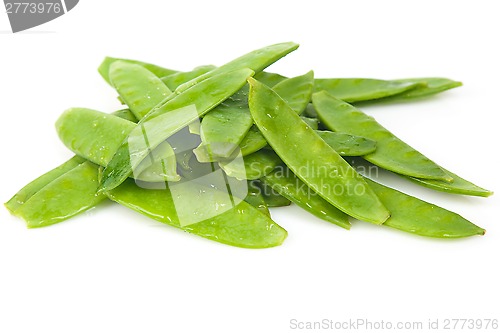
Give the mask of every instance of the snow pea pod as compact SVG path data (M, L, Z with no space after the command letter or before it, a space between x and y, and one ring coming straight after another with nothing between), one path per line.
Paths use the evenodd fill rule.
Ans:
M225 73L211 77L203 81L182 93L176 95L166 103L150 111L156 114L148 119L149 114L141 120L125 139L116 151L113 157L104 170L99 192L104 192L116 187L126 179L137 165L147 156L149 152L169 137L199 118L236 92L244 85L247 78L255 73L249 68L236 71Z
M263 183L274 189L280 194L293 202L305 210L318 217L324 220L335 224L346 229L350 229L351 226L348 220L348 216L321 197L304 183L287 168L283 166L268 174L261 179Z
M281 161L277 155L271 150L260 150L244 157L243 158L243 164L238 159L230 160L224 160L219 162L219 166L223 169L228 176L237 178L238 179L245 179L252 180L259 179L271 172Z
M265 68L298 48L298 44L291 42L286 42L284 43L274 44L252 51L208 72L193 79L179 86L176 90L179 94L184 91L206 79L222 73L248 68L252 70L256 73L260 72Z
M140 119L146 115L150 110L172 93L170 89L156 76L151 72L142 66L121 61L114 61L109 68L109 79L119 94L120 98L125 102L137 118Z
M122 142L135 127L134 123L124 119L112 115L89 109L77 108L72 108L64 112L59 118L56 123L56 128L61 141L71 150L76 154L85 158L92 162L104 167L107 165ZM153 150L149 155L150 159L147 159L134 170L134 178L146 181L178 181L179 177L176 171L175 155L172 149L167 142L162 142L160 146Z
M298 114L302 113L310 101L313 87L313 72L311 71L303 75L292 78L285 78L272 88L281 98L291 105L292 109ZM249 128L240 142L240 149L243 156L250 154L259 150L266 146L267 142L258 129L254 126Z
M280 193L270 186L266 185L264 182L260 181L258 184L261 189L261 193L267 206L270 207L282 207L291 205L291 201L285 197L279 194Z
M178 72L178 71L161 67L153 64L140 61L136 60L117 58L110 57L106 57L103 61L98 68L98 71L105 81L112 85L109 76L109 71L111 64L117 61L127 62L127 63L140 65L148 70L158 77L161 78Z
M76 167L86 161L84 159L78 156L75 156L70 159L64 163L39 177L34 180L25 186L14 195L5 205L8 210L12 213L15 213L16 210L23 205L35 194L53 181Z
M257 183L257 181L251 181L249 182L248 183L248 194L245 200L248 203L265 215L270 217L270 213L261 190Z
M451 182L452 178L435 163L416 150L405 143L390 132L372 118L348 103L338 99L323 91L318 93L313 94L313 103L316 111L322 123L327 127L332 130L365 137L377 142L377 148L373 153L363 156L367 160L376 165L396 173L419 178L432 179L437 179Z
M179 210L191 210L193 202L197 202L205 207L215 207L220 203L219 195L216 190L192 182L182 188L182 194L177 196L186 200L178 201L173 197L169 188L163 189L146 189L138 187L133 180L128 179L119 186L109 191L108 196L113 200L140 213L163 223L176 227L193 234L222 243L243 248L266 248L280 245L287 236L287 232L267 216L244 201L223 213L197 223L181 226L178 215Z
M272 148L285 163L300 179L331 204L347 214L359 219L378 224L382 224L390 214L361 176L336 152L329 146L306 124L299 117L276 93L266 86L250 77L248 81L250 85L249 104L251 113L254 121Z
M187 82L216 68L215 66L211 65L204 65L195 68L191 71L185 72L179 72L171 74L167 76L161 77L162 82L170 89L173 91L180 85Z
M393 228L423 236L445 238L457 238L478 235L484 235L485 230L475 225L457 214L435 205L421 200L367 179L368 182L380 199L391 211L391 217L383 224Z
M96 195L97 188L99 184L98 177L98 166L89 162L83 162L50 182L44 186L35 193L23 204L14 211L15 215L23 218L26 222L29 228L41 227L46 226L60 222L69 218L96 205L107 198L103 195Z
M459 194L484 197L487 197L493 194L493 192L478 186L445 169L443 169L453 178L453 182L447 182L436 180L423 179L411 177L406 177L410 180L420 185L436 190L454 194Z
M316 131L317 134L330 146L342 156L359 156L366 155L372 153L376 150L376 142L372 140L368 139L364 137L356 136L345 133L336 132L328 131Z
M317 118L312 118L301 116L302 121L303 121L313 129L318 131L319 121Z
M255 79L269 87L273 87L277 84L286 79L288 78L286 77L276 73L272 73L263 71L264 72L257 73L254 77Z
M209 150L209 154L217 158L228 158L235 151L248 129L254 124L247 106L231 105L226 106L221 104L205 116L201 122L200 133L202 144Z
M410 78L406 79L400 79L394 81L401 82L408 82L421 83L414 88L395 95L388 97L382 101L392 101L405 100L409 99L422 97L442 92L451 89L462 86L461 82L456 81L445 78Z
M384 80L360 78L329 78L327 79L315 79L314 84L314 92L327 91L330 95L347 102L356 102L379 99L401 93L417 87L422 83L410 82L388 81Z

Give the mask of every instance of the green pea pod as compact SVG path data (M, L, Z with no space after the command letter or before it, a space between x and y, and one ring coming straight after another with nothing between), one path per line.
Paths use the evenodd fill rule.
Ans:
M458 194L469 195L474 196L487 197L493 194L493 192L486 189L480 187L472 183L445 169L444 170L453 178L453 182L446 182L437 180L419 179L420 178L406 177L416 183L423 186L436 190L454 194Z
M336 152L321 139L315 131L302 121L298 115L271 89L252 78L248 78L250 85L249 103L250 109L254 121L270 145L290 169L304 182L327 201L345 213L359 219L378 224L382 224L390 214L361 176Z
M116 116L89 109L77 108L72 108L64 112L59 118L56 123L56 128L61 141L72 151L76 154L92 162L104 167L109 163L121 143L134 128L136 128L134 123ZM177 181L180 179L176 171L175 155L167 142L163 142L161 148L148 155L152 160L148 160L142 164L139 163L134 170L134 178L149 181Z
M348 216L325 200L313 191L287 168L283 166L268 174L262 178L262 182L299 206L314 215L324 220L335 224L346 229L350 229L351 226L348 220Z
M69 218L96 205L107 198L103 195L96 195L97 188L99 184L98 179L98 166L89 162L83 162L50 182L41 188L35 193L23 204L14 211L15 215L23 218L26 222L29 228L41 227L46 226L60 222Z
M290 108L298 114L301 114L305 109L310 102L314 84L314 75L313 71L309 71L309 72L303 75L288 79L283 80L271 88L282 98L282 99L286 101Z
M159 78L167 76L178 72L178 71L161 67L156 65L135 60L109 57L106 57L103 61L98 68L98 71L105 81L112 85L109 76L109 71L111 64L116 61L120 61L139 65L145 68L154 74Z
M249 182L248 183L248 194L246 198L245 197L245 201L251 205L262 213L270 217L270 213L267 205L263 196L260 188L256 182L257 181L251 181Z
M255 79L269 87L273 87L282 81L288 78L286 77L276 73L272 73L263 71L264 72L257 73L254 77Z
M316 118L312 118L301 116L301 119L314 130L318 130L319 122L320 121Z
M201 124L200 133L204 147L198 151L198 155L203 153L204 151L209 150L208 155L210 160L217 160L220 158L229 158L247 134L253 124L248 107L246 89L236 99L232 98L226 101L205 116ZM313 86L313 71L301 76L283 80L274 87L275 91L282 96L297 113L301 113L310 100ZM207 160L207 156L205 156L202 160Z
M215 209L220 202L220 193L213 189L199 185L193 182L181 188L182 192L177 194L177 198L186 198L178 203L169 189L146 189L138 187L130 178L124 182L118 187L108 192L109 197L113 200L142 214L161 222L181 229L190 233L222 243L243 248L266 248L280 245L287 236L287 232L267 216L243 200L232 208L222 213L206 219L200 222L182 226L178 217L179 211L184 210L191 212L197 207L203 207L203 210L210 209ZM192 206L195 202L196 207Z
M375 141L368 139L364 137L351 135L346 133L335 132L329 131L316 131L317 134L331 147L338 153L342 156L361 156L366 155L372 153L376 150L377 144Z
M330 95L326 92L321 92L313 94L313 103L317 113L321 121L325 126L334 131L344 132L353 135L362 136L377 142L377 148L373 153L363 156L367 160L376 165L393 172L413 177L429 179L435 179L447 181L451 181L452 177L450 176L435 163L395 136L372 118L353 106Z
M379 99L386 97L395 95L415 88L422 83L408 82L390 81L374 79L356 78L332 78L330 79L315 79L314 84L314 91L317 92L325 91L339 99L348 102L356 102Z
M243 107L235 105L228 106L221 104L216 108L205 116L201 122L200 133L202 144L209 150L209 154L217 158L229 158L236 149L246 133L253 124L247 105Z
M180 177L177 173L177 165L175 152L168 142L164 141L151 152L148 157L141 161L137 167L133 170L134 178L141 181L150 182L175 181L180 181Z
M176 90L176 92L180 93L184 91L206 79L222 73L248 68L257 73L298 48L298 44L291 42L284 43L274 44L250 52L231 61L221 66L216 68L209 72L199 76L179 86Z
M392 96L383 100L385 101L390 101L405 100L422 97L435 94L451 89L462 86L461 82L456 81L445 78L411 78L407 79L400 79L394 81L406 83L408 82L421 83L414 88Z
M240 179L245 179L252 180L259 179L271 172L281 161L277 155L271 150L261 150L244 157L243 159L243 163L241 163L240 159L233 159L221 161L219 162L219 166L225 171L228 176Z
M124 181L132 172L135 167L147 156L149 152L166 139L202 116L240 89L245 83L246 78L250 77L254 72L248 68L236 71L225 73L211 77L203 81L182 93L178 94L166 103L161 105L156 111L154 117L145 116L129 134L116 151L113 157L104 170L99 192L104 192L114 188Z
M186 72L179 72L168 75L161 78L162 82L170 89L173 91L180 85L187 82L216 68L215 66L211 65L205 65L194 68L192 71Z
M242 156L246 156L260 150L268 144L266 140L260 131L254 124L247 133L240 143L240 149Z
M270 186L267 185L262 181L258 183L260 188L261 188L261 193L268 208L269 207L283 207L291 205L291 201L285 197L279 194L280 193Z
M109 78L112 84L118 92L121 98L138 119L143 117L154 107L172 93L168 87L156 76L151 72L142 66L121 61L114 61L109 68Z
M39 177L31 182L25 186L12 197L5 205L8 210L12 213L15 213L17 209L23 205L35 194L56 179L70 171L79 165L85 162L85 159L75 156L57 167Z
M299 114L302 113L310 101L313 87L313 72L311 71L303 75L292 78L286 78L278 83L273 89L281 98L292 105L292 109ZM254 126L249 128L240 142L240 150L243 156L245 156L255 152L261 149L267 145L267 142L258 129Z
M484 235L485 230L475 225L457 214L435 205L421 200L377 183L371 180L367 179L368 182L380 199L391 211L391 217L383 224L393 228L423 236L445 238L457 238L478 235Z
M95 187L94 179L97 177L97 170L94 166L95 174L89 173L89 166L83 167L77 171L73 171L76 167L86 163L92 166L93 164L78 156L75 156L58 167L46 173L28 184L12 197L5 205L13 214L24 218L29 225L44 226L58 222L60 222L94 206L99 203L103 196L100 196L97 201L94 197L87 195L79 195L67 184L72 184L76 178L81 177L77 186L77 188L87 191ZM113 115L132 121L136 121L134 115L127 109L114 112ZM61 197L71 200L71 204L61 207L61 201L57 195L58 200L53 200L45 195L52 195L59 192ZM23 205L23 215L15 213ZM41 193L32 200L28 200L39 192Z

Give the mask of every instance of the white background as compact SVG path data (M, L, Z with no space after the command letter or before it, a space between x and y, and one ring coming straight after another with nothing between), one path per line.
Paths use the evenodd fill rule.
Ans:
M290 232L283 246L265 250L245 250L215 243L161 224L115 204L104 204L65 223L28 231L23 222L0 208L0 332L294 332L289 320L310 321L329 319L336 321L363 318L374 321L424 321L449 318L500 319L499 256L500 245L499 196L484 199L443 194L424 189L394 176L385 176L383 181L404 191L457 212L488 230L485 236L459 240L428 239L356 221L349 232L314 217L294 206L271 210L274 219ZM241 54L266 45L289 40L302 44L299 49L269 69L292 77L314 68L317 77L370 77L386 79L421 76L443 76L463 81L464 86L436 97L410 103L380 105L364 109L407 142L447 168L487 188L499 191L498 166L500 73L498 39L500 22L495 1L166 1L82 1L65 16L23 33L11 34L6 14L0 12L0 24L1 196L3 202L30 181L73 155L59 142L53 125L60 113L69 107L82 106L110 112L120 107L113 92L95 70L105 55L139 59L186 71L201 64L221 64Z

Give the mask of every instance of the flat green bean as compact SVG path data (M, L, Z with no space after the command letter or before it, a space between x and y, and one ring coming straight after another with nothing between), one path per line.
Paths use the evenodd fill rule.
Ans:
M313 103L316 111L322 123L330 129L334 131L344 132L353 135L362 136L377 142L377 149L372 153L362 157L376 165L396 173L419 178L444 180L449 182L453 179L435 163L413 148L398 138L369 116L351 105L334 97L323 91L323 92L313 94Z
M300 179L331 204L347 214L364 221L381 224L391 215L361 176L336 152L329 146L306 124L299 117L276 93L266 86L252 78L248 78L250 89L249 102L250 110L254 121L270 145L285 163ZM302 145L307 142L307 146Z
M166 139L205 114L237 91L245 84L244 80L254 74L252 70L244 69L237 71L225 73L211 77L203 81L182 93L178 94L173 98L156 110L155 116L144 121L148 116L143 118L124 140L104 170L99 192L104 192L116 187L130 175L135 167L147 156L149 152ZM147 137L147 143L143 143Z
M167 76L178 72L178 71L161 67L153 64L140 61L136 60L117 58L110 57L106 57L103 61L98 68L98 71L105 81L111 84L109 77L109 69L112 63L116 61L120 61L143 66L145 68L154 74L159 78Z
M215 215L200 222L182 226L178 216L179 211L186 210L192 214L194 209L193 203L197 203L196 207L201 207L203 215L208 210L217 210L217 206L222 202L226 205L226 198L216 190L192 182L187 186L182 186L176 198L185 198L179 202L175 201L169 189L146 189L138 187L133 180L128 179L119 186L108 192L108 196L113 200L142 214L161 222L181 229L190 233L229 245L247 248L266 248L280 245L287 236L287 232L267 216L244 201L220 214Z
M280 194L312 214L324 220L335 224L346 229L350 229L351 226L348 220L348 216L321 197L304 183L287 168L283 166L268 174L262 178L262 182L278 192Z
M383 224L386 226L408 232L423 236L443 238L457 238L478 235L484 235L485 230L475 225L457 214L435 205L421 200L367 179L368 182L380 199L391 211L391 217Z

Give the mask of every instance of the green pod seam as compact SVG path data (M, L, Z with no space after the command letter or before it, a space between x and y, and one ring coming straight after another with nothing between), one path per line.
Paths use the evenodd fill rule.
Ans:
M254 121L270 145L285 163L300 179L331 204L347 214L359 219L377 224L381 224L391 215L361 176L336 152L307 125L300 118L276 93L266 86L249 77L250 88L249 105Z
M377 149L372 153L364 156L365 159L376 165L393 172L409 176L428 179L435 179L451 181L452 177L450 176L435 163L425 156L401 140L378 123L374 118L367 115L353 106L328 94L325 91L313 94L313 103L316 111L322 123L332 130L365 137L377 142Z

